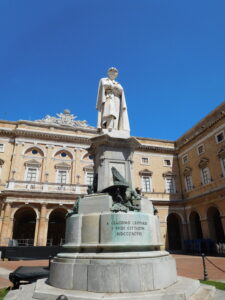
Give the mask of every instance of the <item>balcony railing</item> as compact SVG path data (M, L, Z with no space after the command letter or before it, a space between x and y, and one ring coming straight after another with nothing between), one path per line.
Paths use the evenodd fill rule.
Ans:
M13 181L9 181L5 189L6 190L27 191L45 192L49 192L66 193L86 194L87 192L88 185L80 184L69 184L49 183L32 182L24 181L15 181L11 180Z

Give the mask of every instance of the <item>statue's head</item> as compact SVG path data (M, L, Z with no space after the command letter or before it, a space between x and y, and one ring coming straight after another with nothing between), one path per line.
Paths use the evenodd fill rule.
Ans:
M109 78L112 80L115 80L117 78L118 74L118 70L116 68L112 67L110 68L109 68L107 73Z

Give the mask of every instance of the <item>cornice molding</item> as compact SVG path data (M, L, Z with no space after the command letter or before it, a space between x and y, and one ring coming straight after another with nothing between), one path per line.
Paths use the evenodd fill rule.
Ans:
M202 120L199 122L175 142L176 148L180 150L181 148L192 141L200 135L204 133L204 132L212 127L220 121L225 118L225 100L222 104L209 114Z
M54 192L50 193L41 191L41 192L24 191L20 191L16 190L17 191L9 190L7 191L5 190L1 192L0 197L3 198L13 196L11 197L32 198L36 198L40 199L46 198L53 199L72 200L76 201L77 196L79 196L79 194L66 193L60 193Z
M38 139L56 140L59 141L78 142L79 142L90 145L90 137L88 137L82 136L84 137L73 135L66 135L54 133L46 132L41 132L29 130L29 131L21 129L14 129L10 130L6 129L0 129L0 135L14 137L14 138L21 137L30 137Z
M136 149L138 150L142 150L154 152L161 153L175 154L177 154L175 150L175 149L168 148L164 147L148 146L141 144L143 145L141 145Z

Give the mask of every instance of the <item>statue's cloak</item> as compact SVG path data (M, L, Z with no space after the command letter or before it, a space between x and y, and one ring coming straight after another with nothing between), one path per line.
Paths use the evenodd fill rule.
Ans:
M120 108L118 126L118 130L121 130L130 131L129 121L128 116L126 103L124 91L122 87L118 82L117 84L119 88L120 86L121 91L120 100ZM106 102L106 98L105 81L109 79L107 78L102 78L99 83L97 99L96 107L98 111L98 115L97 128L102 128L102 119L104 103Z

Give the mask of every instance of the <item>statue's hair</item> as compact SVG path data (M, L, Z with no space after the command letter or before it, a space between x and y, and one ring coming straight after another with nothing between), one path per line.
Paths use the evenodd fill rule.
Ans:
M114 67L110 67L108 70L108 72L113 71L118 73L118 70Z

